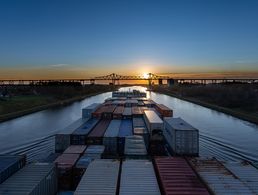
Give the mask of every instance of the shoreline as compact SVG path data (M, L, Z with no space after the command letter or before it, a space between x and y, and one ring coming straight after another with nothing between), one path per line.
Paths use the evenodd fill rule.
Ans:
M155 90L152 91L154 92L167 95L172 97L176 98L189 102L214 110L234 117L248 122L253 123L257 125L258 125L258 117L256 117L252 115L241 112L235 111L231 109L219 106L212 104L199 100L196 99L179 96L170 92Z
M0 122L4 122L10 120L20 117L30 114L40 111L55 107L60 106L62 106L70 104L74 102L83 100L83 99L87 98L104 93L109 92L111 91L106 91L104 92L98 92L81 96L78 96L71 98L63 100L60 100L56 102L47 104L34 107L25 110L21 110L19 111L6 114L0 115Z

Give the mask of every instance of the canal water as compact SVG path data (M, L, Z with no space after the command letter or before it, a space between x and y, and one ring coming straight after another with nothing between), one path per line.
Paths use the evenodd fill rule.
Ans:
M172 97L165 95L152 92L147 92L147 96L158 103L162 103L173 109L175 117L180 117L198 129L200 134L200 156L207 157L215 157L222 160L236 160L243 159L253 161L258 161L258 126L253 124L210 109ZM27 153L29 161L43 158L48 154L54 151L54 135L62 130L62 129L81 116L81 109L86 106L96 102L103 102L106 98L111 97L111 93L109 92L87 98L84 100L70 104L66 106L53 108L38 112L8 121L4 122L0 124L0 154L8 153L15 154ZM146 88L140 87L129 87L132 89L139 89L145 92ZM128 90L128 88L122 88L119 90Z

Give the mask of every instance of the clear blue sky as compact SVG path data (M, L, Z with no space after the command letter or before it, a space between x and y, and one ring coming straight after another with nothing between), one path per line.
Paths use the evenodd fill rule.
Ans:
M244 0L240 1L234 0L183 0L171 1L131 0L126 1L120 0L116 1L102 0L30 0L0 0L0 68L6 72L31 69L46 71L46 75L53 69L62 71L69 70L71 74L76 74L76 71L89 70L97 74L115 72L123 72L135 70L140 66L139 71L170 72L244 71L258 71L258 1Z

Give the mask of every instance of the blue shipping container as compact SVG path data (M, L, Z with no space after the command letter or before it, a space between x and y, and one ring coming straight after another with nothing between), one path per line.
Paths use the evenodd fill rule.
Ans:
M23 167L25 166L26 162L26 156L24 155L19 156L13 155L0 155L0 184L10 177L13 174Z
M131 119L125 119L123 120L122 120L119 131L118 140L118 151L119 155L123 155L124 153L125 137L130 136L134 135L133 134L133 130L132 121Z
M99 121L100 120L96 118L92 118L90 119L80 127L73 132L71 136L71 143L74 145L84 145L86 142L86 138L87 136L90 132L97 124Z

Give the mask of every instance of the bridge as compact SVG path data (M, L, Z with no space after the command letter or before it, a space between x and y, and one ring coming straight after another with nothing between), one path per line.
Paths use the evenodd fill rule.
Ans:
M163 84L163 80L166 80L168 84L183 83L193 83L191 84L197 83L202 84L213 83L232 82L253 83L258 83L258 78L174 78L167 76L162 76L150 73L149 73L145 76L130 76L120 75L113 73L112 74L90 78L72 79L8 79L0 79L0 86L13 85L39 85L52 82L61 82L59 83L73 82L71 83L79 82L84 85L87 84L94 84L98 81L110 81L110 83L114 85L119 84L119 81L124 80L124 81L129 80L144 80L148 82L149 86L151 86L153 81L158 80L158 84Z

